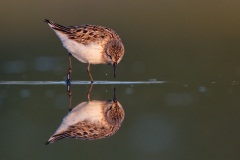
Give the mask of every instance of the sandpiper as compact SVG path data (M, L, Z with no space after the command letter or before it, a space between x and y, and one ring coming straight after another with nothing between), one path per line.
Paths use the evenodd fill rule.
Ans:
M53 143L61 139L68 138L73 138L85 140L93 140L105 138L110 136L116 133L119 129L124 119L125 114L123 108L119 102L115 100L109 101L100 101L92 100L94 101L83 102L72 109L63 120L61 124L54 134L53 134L45 144Z
M113 30L109 28L101 26L96 25L92 25L70 26L66 27L53 22L45 18L45 21L55 32L58 36L62 42L64 47L68 50L69 54L69 70L70 76L72 71L71 58L72 54L75 58L84 63L88 63L87 71L92 83L93 83L93 79L90 72L90 64L109 64L113 65L114 71L114 77L116 77L116 66L121 60L124 54L124 47L122 42L118 34Z

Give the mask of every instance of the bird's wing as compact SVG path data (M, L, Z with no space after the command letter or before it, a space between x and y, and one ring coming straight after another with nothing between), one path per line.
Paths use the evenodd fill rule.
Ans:
M49 24L50 27L54 30L60 31L61 32L65 34L71 39L79 43L86 44L88 44L92 42L99 41L103 39L109 40L112 39L120 39L117 33L111 29L106 27L93 25L88 25L74 26L70 26L66 27L58 24L52 21L46 19L45 22Z
M91 123L87 121L81 121L83 122L78 122L77 124L69 126L66 130L61 132L62 133L56 133L50 137L48 141L45 143L46 145L57 141L66 138L75 138L85 140L92 140L101 139L110 136L116 132L119 128L114 128L111 126L105 126L101 124L97 124Z

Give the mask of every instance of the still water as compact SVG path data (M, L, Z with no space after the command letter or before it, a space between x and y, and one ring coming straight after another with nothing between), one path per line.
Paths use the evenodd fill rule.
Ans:
M90 96L91 101L101 101L113 100L114 96L114 87L116 87L117 100L123 108L125 113L125 117L119 130L110 137L98 140L63 139L46 146L44 144L56 130L62 122L63 117L68 114L69 104L69 98L66 91L66 86L62 85L1 85L0 98L1 96L1 115L0 119L1 133L1 157L4 159L56 159L82 158L105 159L154 159L158 158L171 159L234 159L238 156L239 136L239 116L240 94L239 85L235 83L231 84L220 84L212 83L199 85L168 82L159 84L122 84L114 85L110 84L94 85L93 86ZM79 105L81 103L88 103L88 98L87 94L90 86L86 84L84 85L72 85L72 107Z
M56 159L60 160L69 159L85 159L124 160L133 159L144 160L148 159L179 160L240 160L240 139L240 83L240 0L214 1L198 0L154 0L144 1L130 0L112 1L70 0L66 1L58 0L41 1L23 0L19 1L9 0L1 2L0 9L0 55L0 160L37 159L41 160ZM65 26L73 25L94 24L111 28L119 34L125 47L126 52L117 69L117 78L113 79L113 68L107 65L91 65L91 72L97 83L93 86L90 101L105 102L113 99L115 86L117 99L125 113L124 119L115 134L99 140L79 140L68 138L63 139L48 145L44 144L59 127L63 119L69 112L69 99L64 82L68 65L68 54L55 34L43 21L47 18ZM89 78L86 72L87 65L72 58L73 70L72 79L74 83L71 87L72 93L72 108L88 102Z

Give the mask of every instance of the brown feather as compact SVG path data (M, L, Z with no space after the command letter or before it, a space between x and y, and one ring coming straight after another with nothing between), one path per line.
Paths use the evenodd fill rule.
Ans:
M121 41L119 35L113 30L109 28L101 26L93 25L88 25L90 24L85 25L75 26L70 26L66 27L58 24L52 21L46 19L45 22L51 25L52 27L52 29L57 30L66 34L71 39L79 43L86 44L88 44L92 42L102 41L103 39L107 41L109 41L112 39L116 39Z

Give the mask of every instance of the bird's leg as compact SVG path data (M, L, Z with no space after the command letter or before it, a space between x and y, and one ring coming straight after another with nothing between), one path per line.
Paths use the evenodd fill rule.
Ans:
M88 66L87 71L91 81L91 83L93 83L93 79L91 74L90 71L90 63L88 63Z
M69 66L68 70L66 83L67 85L67 91L69 98L69 111L73 110L72 109L71 103L72 99L71 86L71 81L72 67L71 59L72 55L73 54L69 53Z
M67 91L69 98L69 111L73 110L72 109L72 104L71 106L72 98L71 85L71 81L69 77L69 73L68 76L66 83L67 83Z
M69 97L69 111L73 110L72 109L72 93L70 91L68 95Z
M93 84L91 82L87 95L89 103L90 101L90 95L92 90Z
M72 68L72 60L71 62L72 55L73 54L69 53L69 63L68 74L71 80Z

